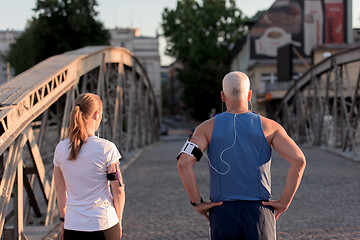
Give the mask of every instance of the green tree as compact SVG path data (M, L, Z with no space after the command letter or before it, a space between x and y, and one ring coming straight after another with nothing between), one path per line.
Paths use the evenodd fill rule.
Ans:
M173 10L165 8L162 14L163 23L162 21L163 34L167 41L166 54L174 57L183 64L183 68L178 70L179 79L183 84L184 89L182 100L195 119L202 120L207 118L211 108L215 107L219 111L221 107L220 93L222 77L229 71L229 61L226 60L231 47L238 39L245 36L246 30L244 23L246 19L241 12L236 6L235 0L204 0L200 3L195 0L178 0L176 9Z
M24 71L43 60L51 56L63 53L63 52L80 48L84 46L93 45L105 45L109 44L110 34L104 27L102 23L96 20L97 12L94 10L97 5L96 0L37 0L34 10L35 14L28 23L23 33L10 48L9 52L6 57L7 60L14 69L16 75Z

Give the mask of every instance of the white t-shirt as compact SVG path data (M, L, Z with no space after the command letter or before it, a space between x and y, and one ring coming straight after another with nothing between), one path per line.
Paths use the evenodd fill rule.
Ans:
M111 142L94 136L88 138L87 142L83 144L79 154L75 160L68 160L70 151L68 138L57 145L54 156L54 165L61 168L66 184L67 196L65 220L64 228L69 230L86 231L96 231L108 229L119 222L113 202L113 200L106 175L107 167L120 160L121 156L115 145Z

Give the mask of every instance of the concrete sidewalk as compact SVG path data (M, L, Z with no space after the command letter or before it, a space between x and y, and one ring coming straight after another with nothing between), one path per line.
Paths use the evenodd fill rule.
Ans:
M187 134L172 134L162 138L162 142L150 150L143 152L133 164L125 171L124 176L126 184L126 203L123 222L123 239L127 240L162 239L208 239L208 223L206 219L195 212L189 201L177 171L175 157L187 137ZM277 239L360 239L360 186L360 164L319 149L309 148L303 148L308 162L302 183L288 211L281 215L277 223ZM285 183L288 166L287 162L274 152L272 168L272 183L274 200L280 196ZM208 200L209 193L208 188L208 169L205 157L196 165L195 170L200 191L204 199Z

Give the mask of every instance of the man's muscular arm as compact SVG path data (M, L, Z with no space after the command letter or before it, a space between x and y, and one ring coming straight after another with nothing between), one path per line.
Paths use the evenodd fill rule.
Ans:
M185 189L188 195L191 202L195 203L202 199L198 189L195 176L193 170L193 166L196 162L196 158L187 154L182 153L177 163L178 170ZM205 122L198 127L196 129L190 141L198 145L202 152L208 148L209 142L206 130L214 124L208 121ZM205 202L200 205L195 207L196 211L200 214L204 216L208 219L208 213L211 208L218 205L221 205L221 203L207 203Z
M268 119L266 123L264 121L264 132L271 144L274 149L285 159L290 163L290 167L288 173L286 183L282 194L280 199L262 203L265 205L269 205L274 207L276 212L275 219L279 217L281 213L285 212L288 208L300 184L306 164L306 160L304 155L300 148L296 144L288 135L282 126L274 121Z

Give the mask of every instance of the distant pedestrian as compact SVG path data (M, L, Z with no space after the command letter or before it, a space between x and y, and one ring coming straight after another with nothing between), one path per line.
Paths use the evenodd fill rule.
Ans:
M86 93L78 96L75 101L75 106L72 110L70 118L68 139L62 141L57 145L54 156L54 175L60 219L63 223L61 237L65 240L93 239L96 240L117 240L121 239L122 231L122 220L125 197L124 184L121 174L119 161L121 156L115 145L109 141L95 136L95 133L99 126L102 119L102 103L99 97L94 94ZM111 187L112 195L109 188L109 179Z
M239 72L231 72L224 77L221 98L226 103L227 111L217 115L199 125L190 140L186 142L178 157L178 169L183 183L192 204L198 213L205 216L210 222L210 236L212 240L249 239L276 239L275 220L288 209L302 178L306 163L305 157L300 149L287 134L282 126L276 122L249 110L248 103L251 99L250 82L246 74ZM284 190L279 200L271 200L271 177L270 172L272 147L291 164L290 165ZM194 163L201 158L202 154L207 149L210 172L210 202L204 202L199 192L193 170Z
M216 109L214 108L212 108L210 113L209 114L209 118L211 118L215 116L216 114Z

